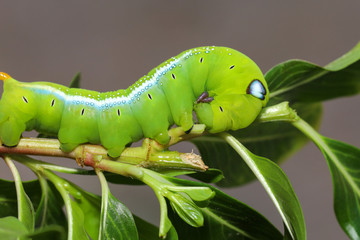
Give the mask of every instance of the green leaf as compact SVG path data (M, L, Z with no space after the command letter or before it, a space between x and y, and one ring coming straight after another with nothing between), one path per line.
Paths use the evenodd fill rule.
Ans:
M127 207L119 201L109 192L107 204L108 205L106 210L104 220L104 231L103 233L104 239L134 239L134 240L138 239L138 236L136 227L131 213Z
M8 216L10 217L0 218L0 235L2 240L17 240L18 238L19 237L25 235L28 231L26 226L16 218L11 216Z
M192 200L200 202L210 200L216 194L210 188L206 187L197 187L177 186L167 186L167 190L168 189L174 192L182 192L187 194Z
M87 233L92 237L96 238L98 234L99 219L100 213L100 197L87 193L70 182L60 178L51 172L43 169L49 169L58 171L74 173L75 172L83 173L84 172L73 169L58 166L40 161L24 156L11 156L16 160L24 164L32 169L37 174L41 184L37 183L37 185L32 187L31 192L33 191L37 192L38 201L36 201L38 206L36 213L36 226L41 227L53 224L59 225L66 229L68 222L62 210L63 202L62 197L66 198L67 202L67 211L71 211L73 209L81 208L81 212L80 216L68 214L69 217L73 217L75 219L69 219L69 224L77 218L82 219L82 214L85 213L87 217L82 222L78 220L76 225L70 225L74 229L70 229L69 234L74 234L74 231L83 231L81 224L84 224ZM45 180L43 176L44 172L48 178L56 185L57 191L52 183ZM63 192L60 196L59 192ZM36 169L41 168L41 171ZM42 191L40 191L40 185Z
M360 164L360 149L342 142L327 138L322 138L329 147L328 149L321 148L327 161L332 174L334 189L334 208L339 224L351 239L360 239Z
M37 229L33 232L29 234L25 235L30 239L35 240L49 240L47 239L56 240L64 240L66 239L66 235L64 230L61 226L51 225L38 229Z
M71 82L69 86L69 88L80 88L81 74L81 72L78 72L74 77Z
M211 183L215 183L223 179L224 178L223 174L221 170L217 169L210 168L204 172L200 172L188 171L181 170L175 171L173 168L170 172L161 171L161 173L168 176L187 175L191 176L192 178L197 179L201 181ZM108 182L114 183L117 184L140 185L144 185L144 183L136 179L123 176L109 172L105 172L102 174L104 174Z
M42 191L38 180L33 180L31 181L23 182L23 186L26 192L29 196L36 210L36 226L39 227L47 225L56 224L61 226L66 229L67 222L64 213L62 209L63 203L62 198L56 190L51 182L47 182L47 186L45 190L46 191ZM15 183L11 181L0 179L0 200L0 217L11 216L17 216L17 198L16 194ZM43 200L47 198L47 204L45 204L45 200Z
M221 133L220 135L229 143L244 160L254 173L267 192L281 216L289 232L294 239L306 239L306 229L305 222L300 204L288 178L278 165L267 159L253 154L247 149L235 138L229 134L225 133Z
M283 240L293 240L293 239L285 224L284 225L284 236Z
M16 195L15 182L2 179L0 181L0 190L1 188L0 195L0 217L13 216L17 216L17 199Z
M202 226L204 222L204 218L201 212L199 207L192 201L179 194L173 193L172 194L168 194L166 197L170 200L170 204L172 207L181 218L188 224L194 227L200 227Z
M158 227L154 226L153 224L149 223L142 219L134 215L133 216L135 221L136 227L138 231L140 240L160 240ZM172 227L168 233L167 232L166 238L162 238L165 240L178 240L178 236L176 231L174 227Z
M35 220L34 208L30 199L26 193L25 192L19 173L16 168L16 167L10 158L6 156L6 157L3 158L9 167L13 175L15 182L16 192L17 196L18 214L18 219L26 226L29 231L33 231L34 230Z
M351 239L360 239L360 160L360 149L345 143L321 136L305 122L302 120L297 121L299 122L292 123L301 130L310 138L311 138L322 152L326 159L331 172L334 190L334 207L336 216L339 223L342 228Z
M17 197L15 185L15 182L7 180L1 179L0 180L0 217L13 216L17 216ZM23 186L25 190L28 194L33 203L34 207L37 207L40 201L41 195L41 191L39 186L39 182L35 180L31 180L33 181L23 182Z
M282 162L297 150L303 146L308 140L303 134L286 122L281 122L277 122L259 123L255 123L247 128L236 131L229 132L243 144L252 152L257 155L263 156L277 163ZM207 165L213 168L220 169L226 178L215 184L222 187L229 187L241 185L255 179L255 176L239 155L222 139L215 135L207 135L192 140L199 150L203 159ZM322 108L320 104L297 104L295 107L298 113L315 128L319 126L321 119Z
M265 77L267 81L272 100L270 104L286 100L292 102L316 102L341 97L353 95L360 92L360 41L353 49L343 56L329 64L325 67L321 67L311 63L298 60L290 60L274 67L266 73Z
M59 192L55 188L53 184L45 179L42 175L38 175L42 192L41 200L39 205L36 211L36 227L42 227L55 224L60 226L64 229L67 229L67 222L66 217L62 209L64 205L64 203Z
M100 180L102 188L102 196L101 219L100 231L99 239L132 239L136 240L139 239L134 219L129 209L123 204L119 201L111 194L109 189L105 178L102 172L97 172L98 176Z
M84 223L84 215L77 203L70 198L69 194L63 196L66 208L68 220L68 240L87 239L89 239L86 233Z
M109 172L104 172L106 173L102 173L106 176L106 180L109 182L116 184L120 184L137 185L143 185L145 184L136 179L131 178Z
M164 177L169 181L180 186L188 186L207 187L214 191L215 195L209 202L208 206L204 208L201 208L204 218L204 226L197 228L191 227L178 217L173 211L169 210L169 215L180 239L194 240L203 239L211 240L226 239L230 240L235 239L272 239L270 240L282 239L282 235L269 221L256 211L243 203L229 196L212 186L204 183L169 177Z
M84 220L84 226L87 233L92 239L96 239L99 234L100 219L101 211L101 198L94 194L85 191L76 185L68 181L67 189L72 196L74 200L82 211L85 217Z
M53 173L47 170L42 171L46 177L52 182L61 195L64 201L67 213L68 225L68 233L67 240L78 240L89 239L87 234L85 230L85 225L84 214L80 207L78 203L71 198L71 195L68 189L72 190L69 182L59 177ZM74 195L74 199L81 197L81 193L79 195L72 191Z
M53 173L47 170L43 170L45 175L55 186L61 195L64 201L67 212L68 220L68 239L87 239L87 234L93 239L97 238L99 229L100 221L100 197L85 191L69 181L66 180L59 177Z
M209 168L204 172L198 172L189 174L189 176L195 179L199 180L203 182L210 183L216 183L224 179L224 176L222 171L218 169L213 168Z

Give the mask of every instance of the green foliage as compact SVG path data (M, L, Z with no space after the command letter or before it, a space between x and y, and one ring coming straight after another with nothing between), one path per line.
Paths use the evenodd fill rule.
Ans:
M67 229L67 222L66 217L62 209L63 205L64 207L64 202L59 193L51 182L46 180L42 175L39 175L39 181L41 189L41 199L36 211L36 219L35 217L37 227L42 227L50 225L56 225L60 226L64 229ZM38 188L26 189L27 193L31 194L34 191L36 191L40 188L37 186Z
M324 147L320 147L324 154L328 163L332 176L334 188L334 207L336 215L340 225L351 239L360 239L360 233L360 175L359 171L353 171L360 169L360 165L359 161L360 157L360 149L356 148L353 146L331 139L323 137L324 142L327 144L328 148Z
M112 195L109 189L105 178L102 172L97 172L98 176L100 180L102 188L102 204L101 211L100 232L99 239L131 239L138 240L138 235L134 220L132 215L129 209Z
M353 49L343 56L329 64L323 68L308 62L296 60L291 60L280 64L271 69L266 75L266 78L269 85L270 92L270 96L272 100L270 104L286 100L292 103L299 102L303 102L307 103L312 102L317 102L357 94L360 92L360 83L359 79L360 75L360 42Z
M69 86L71 88L80 88L81 77L81 73L79 71L73 78Z
M11 216L7 217L5 217L0 219L0 237L1 235L2 239L9 240L15 240L19 237L27 234L28 232L28 230L26 226L20 221L16 218Z
M135 223L139 233L139 239L148 240L159 240L159 229L155 226L134 215L134 217ZM164 238L162 239L169 240L178 240L178 236L176 231L174 227L172 227L167 234L168 235Z
M360 157L360 149L345 143L322 136L315 131L304 121L299 121L293 124L310 138L311 138L322 152L326 159L332 176L334 191L334 208L339 224L351 239L360 239L360 227L359 223L360 219L360 165L359 161Z
M360 43L354 49L325 67L321 67L305 61L291 60L273 67L265 76L269 85L271 99L256 121L248 128L233 132L202 136L191 140L198 148L203 158L212 169L204 173L186 169L171 168L158 172L119 161L105 161L98 157L95 171L63 167L19 155L3 157L14 177L14 181L0 180L0 239L146 239L153 240L162 238L170 240L187 239L306 239L306 230L302 209L288 178L277 164L283 161L301 147L310 139L318 146L327 162L331 173L334 189L334 209L339 223L350 239L360 239L360 175L360 149L355 147L320 135L316 131L320 124L322 108L320 101L357 94L360 90ZM159 228L132 214L128 208L111 194L108 182L119 184L145 184L152 188L160 203L161 217ZM284 224L283 234L258 212L240 201L231 197L205 182L215 183L219 186L226 187L242 185L257 178L275 205ZM73 174L98 174L102 189L102 197L85 191L77 186L53 172ZM13 160L25 165L35 173L38 180L22 182ZM76 74L70 87L80 87L80 74ZM185 173L199 181L192 181L174 177ZM162 160L166 159L167 151L164 151Z
M167 177L168 180L178 185L187 186L207 187L215 193L213 198L208 203L208 205L201 208L202 213L204 217L204 223L203 227L195 228L185 224L171 211L169 211L170 218L174 225L180 240L181 239L210 239L275 239L282 239L281 233L265 218L255 210L243 203L227 195L214 187L204 183L175 178Z
M293 238L294 239L306 239L306 231L305 222L300 204L288 178L278 165L263 157L260 157L252 153L248 150L234 137L229 134L223 133L221 135L234 149L244 160L249 167L254 173L274 203L280 214L286 227Z
M85 213L81 207L81 205L85 205L85 212L87 209L87 205L92 205L88 203L86 197L83 196L82 192L78 192L71 183L46 170L45 169L45 174L50 181L53 182L56 188L61 195L64 201L66 209L68 221L68 240L77 239L89 239L86 230ZM95 221L99 221L99 215L94 218L94 214L90 220ZM94 206L90 211L91 212L99 210ZM94 238L98 235L93 235Z
M15 186L15 182L2 179L0 179L0 200L1 198L0 205L0 217L13 216L17 216L17 195ZM39 205L41 193L39 182L34 180L35 181L23 182L22 184L24 188L31 200L35 208Z

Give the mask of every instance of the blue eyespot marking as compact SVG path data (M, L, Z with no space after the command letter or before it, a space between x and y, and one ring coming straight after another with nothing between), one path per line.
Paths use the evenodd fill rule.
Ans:
M247 94L250 94L259 99L263 100L265 99L266 91L265 87L264 86L260 81L261 80L255 79L249 85L247 89Z

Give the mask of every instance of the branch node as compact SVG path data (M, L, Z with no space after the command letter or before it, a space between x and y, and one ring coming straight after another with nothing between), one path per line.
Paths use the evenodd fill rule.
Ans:
M183 162L188 163L191 165L196 166L205 171L208 169L208 166L204 164L204 163L201 158L202 157L192 152L190 153L184 153L180 155L180 157Z

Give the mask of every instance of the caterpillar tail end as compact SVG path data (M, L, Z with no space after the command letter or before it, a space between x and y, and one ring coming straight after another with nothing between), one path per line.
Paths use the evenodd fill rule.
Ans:
M0 72L0 80L4 81L11 78L11 76L6 73L2 72Z

